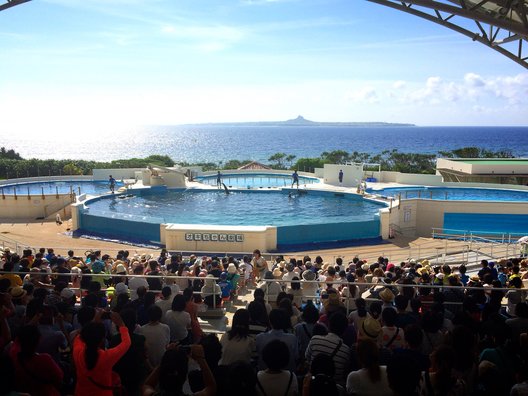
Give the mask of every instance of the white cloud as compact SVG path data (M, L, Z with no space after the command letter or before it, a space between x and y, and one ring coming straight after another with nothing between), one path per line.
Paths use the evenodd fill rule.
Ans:
M372 104L379 103L379 97L376 91L373 87L369 87L367 86L355 91L351 91L347 93L347 98L357 103L365 103Z
M260 5L274 3L282 3L287 2L300 1L298 0L241 0L240 2L244 5Z
M402 80L397 80L399 81L395 81L392 86L395 89L401 89L406 87L406 82Z
M514 105L528 102L528 73L521 74L514 76L499 76L486 78L474 73L466 73L462 80L444 81L440 76L433 76L426 79L422 86L416 83L398 91L388 90L388 96L396 99L403 103L425 104L430 105L450 104L454 102L463 101L471 102L488 101L493 98L506 99L508 103Z
M191 84L184 87L180 84L163 86L116 88L111 86L63 90L59 89L51 90L47 87L11 85L0 92L0 124L3 130L19 131L26 130L50 133L63 129L68 137L71 132L71 125L82 125L83 129L95 130L94 124L115 127L143 124L160 124L171 125L183 123L274 120L289 119L299 114L316 121L369 121L408 122L420 125L527 125L528 119L525 110L528 99L527 91L528 76L482 77L486 85L477 90L467 84L462 74L456 81L435 76L418 82L406 81L406 85L400 89L394 89L394 81L320 80L301 83L248 84ZM518 100L517 104L512 105L510 99ZM471 90L476 91L475 96L471 96ZM495 90L500 90L500 96L496 95Z
M432 91L437 90L440 85L441 85L442 81L442 80L440 77L436 76L434 77L429 77L426 82L426 88Z
M523 74L519 74L515 76L501 76L495 79L491 80L487 83L487 88L494 93L496 97L500 98L507 99L510 104L518 104L527 102L528 94L528 72Z
M464 81L465 81L467 85L474 87L482 87L486 85L485 81L484 80L480 75L473 73L466 73L464 77Z
M243 28L223 25L199 26L185 26L166 24L161 26L160 30L164 35L178 40L191 41L200 51L209 52L216 52L230 47L244 38L247 33Z

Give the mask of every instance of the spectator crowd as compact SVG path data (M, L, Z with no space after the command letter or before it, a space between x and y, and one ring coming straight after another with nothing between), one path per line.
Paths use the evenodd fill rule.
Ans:
M267 261L258 250L243 257L185 257L162 250L156 256L119 251L115 256L92 250L79 257L72 250L62 257L52 249L24 250L21 255L6 249L0 251L0 395L298 395L457 396L528 395L528 307L523 280L528 279L528 259L512 258L491 262L482 259L480 268L469 274L465 266L433 265L427 260L393 263L381 256L373 264L356 257L346 263L342 257L329 262L319 256L285 259L282 255ZM224 307L235 311L228 330L219 334L203 330L199 317L208 312L223 312Z

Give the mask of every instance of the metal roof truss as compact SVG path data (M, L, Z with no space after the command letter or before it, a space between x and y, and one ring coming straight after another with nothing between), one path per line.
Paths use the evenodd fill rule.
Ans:
M485 45L495 50L513 60L522 66L528 69L528 0L407 0L403 1L393 0L367 0L382 5L420 17L451 29Z

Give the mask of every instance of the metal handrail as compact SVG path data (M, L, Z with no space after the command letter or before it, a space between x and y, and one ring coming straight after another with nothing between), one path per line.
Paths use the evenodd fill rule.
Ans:
M380 256L386 257L391 261L406 261L412 258L419 260L436 258L438 263L439 257L444 257L443 263L446 262L445 258L450 255L462 253L462 256L466 255L469 262L469 256L470 252L479 252L480 247L477 243L485 244L486 242L469 241L465 242L461 241L455 241L446 239L442 248L438 246L438 241L434 240L419 243L411 242L407 248L398 248L396 247L387 249L384 245L380 245L378 251L374 252L365 252L363 248L350 252L349 257L358 257L366 259L370 261L375 260ZM245 255L251 256L252 252L230 252L188 251L184 252L172 251L175 254L187 255L194 254L200 256L204 255L210 257L214 255L221 257L241 257ZM20 255L24 249L31 249L36 252L41 247L30 246L0 235L0 244L4 247L9 247L16 250ZM494 241L495 245L491 246L491 257L495 258L506 257L510 257L510 253L516 250L509 244L501 247ZM271 261L280 255L287 256L289 254L271 253L263 253L262 256ZM117 248L106 248L98 249L110 252L115 252L126 249L125 247ZM56 252L62 251L67 252L72 247L53 247ZM150 252L159 252L161 248L149 247L144 247L145 251ZM332 255L325 261L334 260L338 258L345 258L345 255ZM97 250L94 248L82 248L76 247L75 250L88 251ZM139 253L137 247L131 246L136 254ZM297 257L294 252L288 256Z
M462 230L445 229L437 228L432 228L432 234L433 238L439 237L448 240L461 240L469 242L470 246L470 250L478 252L483 248L489 249L489 256L494 259L498 259L504 257L510 257L517 249L517 243L511 241L513 235L523 235L519 233L497 233L491 232L484 234L487 236L496 235L500 236L500 239L491 239L474 233L470 231L465 231L463 233L455 233L458 231L462 232ZM439 233L437 230L444 231L451 231L450 233L442 232ZM477 247L474 247L475 243Z
M516 243L511 238L517 238L526 235L523 233L519 233L489 232L481 232L479 233L469 230L450 229L433 227L432 230L432 235L434 239L437 236L446 237L463 238L464 240L468 238L473 239L478 238L487 239L497 242L497 239L488 239L490 237L494 236L498 236L502 243ZM488 238L484 237L487 236Z
M465 291L468 290L488 290L480 286L476 287L472 286L451 286L428 284L406 284L394 283L390 284L369 282L362 283L354 282L330 281L321 280L307 281L303 279L297 282L304 283L322 285L335 284L361 287L365 287L371 289L377 286L387 287L400 289L401 288L410 287L416 289L424 288L433 289L456 289ZM158 278L181 279L193 280L197 279L202 280L217 280L220 278L208 277L210 278L170 275L129 275L107 274L106 273L98 274L57 273L43 272L12 272L0 271L0 274L10 273L11 274L18 274L40 276L44 275L69 276L84 277L82 276L99 277L109 277L114 276L132 278L136 277L151 278ZM291 284L292 280L263 279L259 282L269 283L274 282L280 283L282 290L287 283ZM340 299L345 301L345 307L348 313L350 310L350 298L341 296ZM493 287L492 290L497 291L508 291L513 290L526 291L526 289L500 288ZM306 295L301 296L305 299L321 300L321 294L317 294L312 296ZM444 302L444 304L450 305L460 305L462 302ZM379 301L379 298L375 299L371 297L365 299L368 301ZM265 293L265 301L269 303L269 294ZM217 294L214 289L212 295L216 298ZM80 288L70 288L73 290L84 290ZM201 291L192 293L203 295ZM109 289L100 289L106 292ZM156 290L150 290L148 291L160 292ZM363 293L367 292L369 290L364 290Z
M218 280L221 278L213 277L180 276L171 274L149 275L119 274L106 273L94 274L72 273L40 272L0 271L0 274L10 274L40 276L64 276L87 277L120 277L135 278L139 277L144 278L159 278L199 280ZM317 280L309 281L302 279L296 282L305 283L325 284L354 285L360 287L366 286L367 287L379 286L390 287L402 287L440 289L482 290L487 290L480 286L455 286L428 284L412 284L390 283L390 284L378 282L352 282ZM292 283L292 280L272 279L262 279L258 282L272 283L270 282L285 283ZM499 291L519 290L528 292L528 289L499 288L493 287L492 290Z

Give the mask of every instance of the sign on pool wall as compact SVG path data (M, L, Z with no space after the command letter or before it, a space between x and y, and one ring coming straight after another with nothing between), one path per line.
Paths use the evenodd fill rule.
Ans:
M236 234L214 233L185 233L185 240L187 241L222 242L244 242L244 234Z
M160 231L161 241L169 249L184 251L202 251L245 252L252 251L257 248L266 251L271 251L276 249L277 243L277 231L276 227L270 226L228 226L206 225L180 224L165 224L160 226Z

